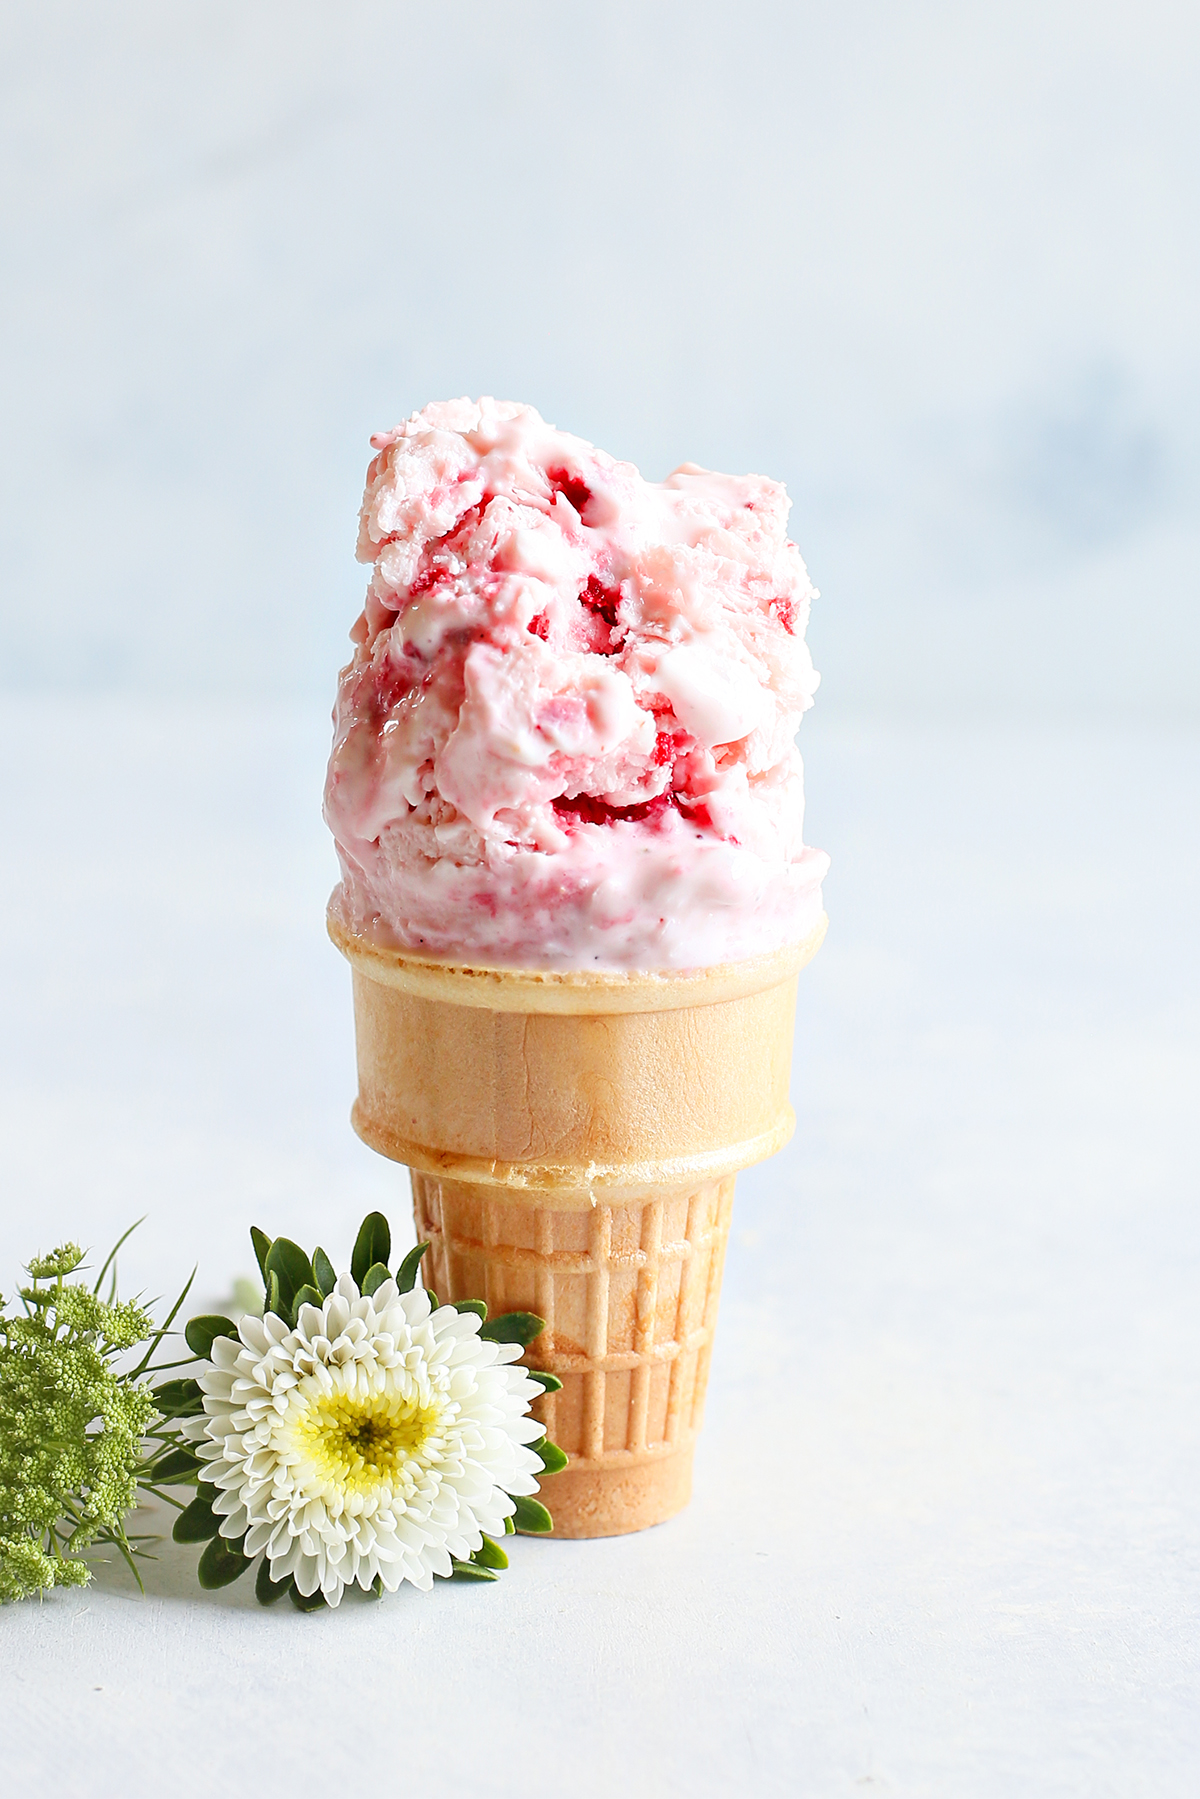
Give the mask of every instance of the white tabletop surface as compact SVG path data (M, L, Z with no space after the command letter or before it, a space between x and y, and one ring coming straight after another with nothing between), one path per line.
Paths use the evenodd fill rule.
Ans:
M944 1795L946 1799L1190 1799L1200 1788L1200 1327L1196 1136L1200 739L1148 731L833 727L806 723L811 838L834 852L828 943L802 979L794 1086L800 1129L785 1153L741 1179L693 1504L674 1522L628 1539L576 1544L518 1540L504 1579L309 1616L256 1607L248 1583L202 1598L193 1584L195 1553L165 1543L139 1597L121 1568L101 1567L90 1589L0 1611L0 1754L5 1790L105 1796L263 1794L340 1790L505 1795ZM404 1176L360 1146L347 1125L353 1056L348 978L321 925L334 863L316 810L326 729L321 706L256 717L235 708L25 700L0 710L4 784L1 1286L11 1293L20 1261L68 1234L99 1247L146 1213L123 1261L123 1286L163 1292L198 1262L198 1297L214 1301L250 1263L249 1223L345 1253L362 1212L382 1205L406 1237Z

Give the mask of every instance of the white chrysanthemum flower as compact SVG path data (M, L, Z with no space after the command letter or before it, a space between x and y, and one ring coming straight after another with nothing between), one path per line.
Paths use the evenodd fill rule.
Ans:
M212 1366L199 1376L206 1412L187 1427L215 1487L221 1537L240 1543L248 1558L266 1550L273 1581L293 1576L300 1595L320 1593L335 1607L347 1585L398 1587L405 1579L424 1590L481 1546L483 1532L501 1536L515 1496L535 1494L544 1465L528 1446L544 1434L527 1410L543 1389L514 1366L522 1348L479 1338L479 1316L446 1306L433 1311L423 1288L401 1295L392 1279L367 1296L345 1275L321 1307L303 1305L294 1330L274 1314L240 1321L240 1341L219 1337L212 1344Z

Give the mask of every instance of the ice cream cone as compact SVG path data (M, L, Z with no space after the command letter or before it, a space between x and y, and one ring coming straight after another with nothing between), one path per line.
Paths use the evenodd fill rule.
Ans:
M418 1239L430 1241L425 1278L442 1299L485 1298L492 1313L530 1309L547 1321L525 1360L560 1377L563 1388L539 1403L547 1433L572 1459L547 1492L559 1537L611 1536L661 1522L686 1505L707 1379L736 1172L781 1148L795 1127L788 1095L797 973L821 944L825 922L800 945L739 963L688 973L555 973L448 964L376 946L348 933L331 913L330 934L352 965L359 1079L353 1126L368 1145L411 1168Z

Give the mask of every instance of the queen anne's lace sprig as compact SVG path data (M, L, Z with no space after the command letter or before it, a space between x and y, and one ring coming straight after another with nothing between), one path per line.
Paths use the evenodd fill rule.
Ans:
M176 1432L163 1424L149 1381L151 1359L168 1327L157 1330L149 1313L137 1304L116 1299L115 1248L93 1287L66 1279L84 1265L84 1251L71 1242L27 1264L30 1284L19 1289L21 1312L0 1312L0 1601L21 1598L55 1586L82 1586L91 1576L80 1552L97 1543L116 1547L140 1582L135 1561L143 1539L127 1534L125 1519L143 1491L155 1492L159 1482L195 1465L186 1451L180 1454ZM150 1345L135 1369L122 1368L121 1357L144 1341ZM100 1298L100 1288L112 1270L109 1297Z

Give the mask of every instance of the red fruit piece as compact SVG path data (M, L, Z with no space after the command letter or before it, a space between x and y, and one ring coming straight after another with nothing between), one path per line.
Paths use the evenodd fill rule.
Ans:
M586 507L591 498L591 491L581 478L564 467L547 470L547 478L554 493L563 495L583 520Z
M553 808L560 823L569 830L573 821L607 825L618 821L651 822L660 818L672 803L671 795L661 794L643 803L618 808L594 796L581 795L571 799L558 798L553 801Z
M596 574L592 574L579 596L581 603L603 618L610 628L616 628L618 620L618 612L621 596L619 587L605 585Z

